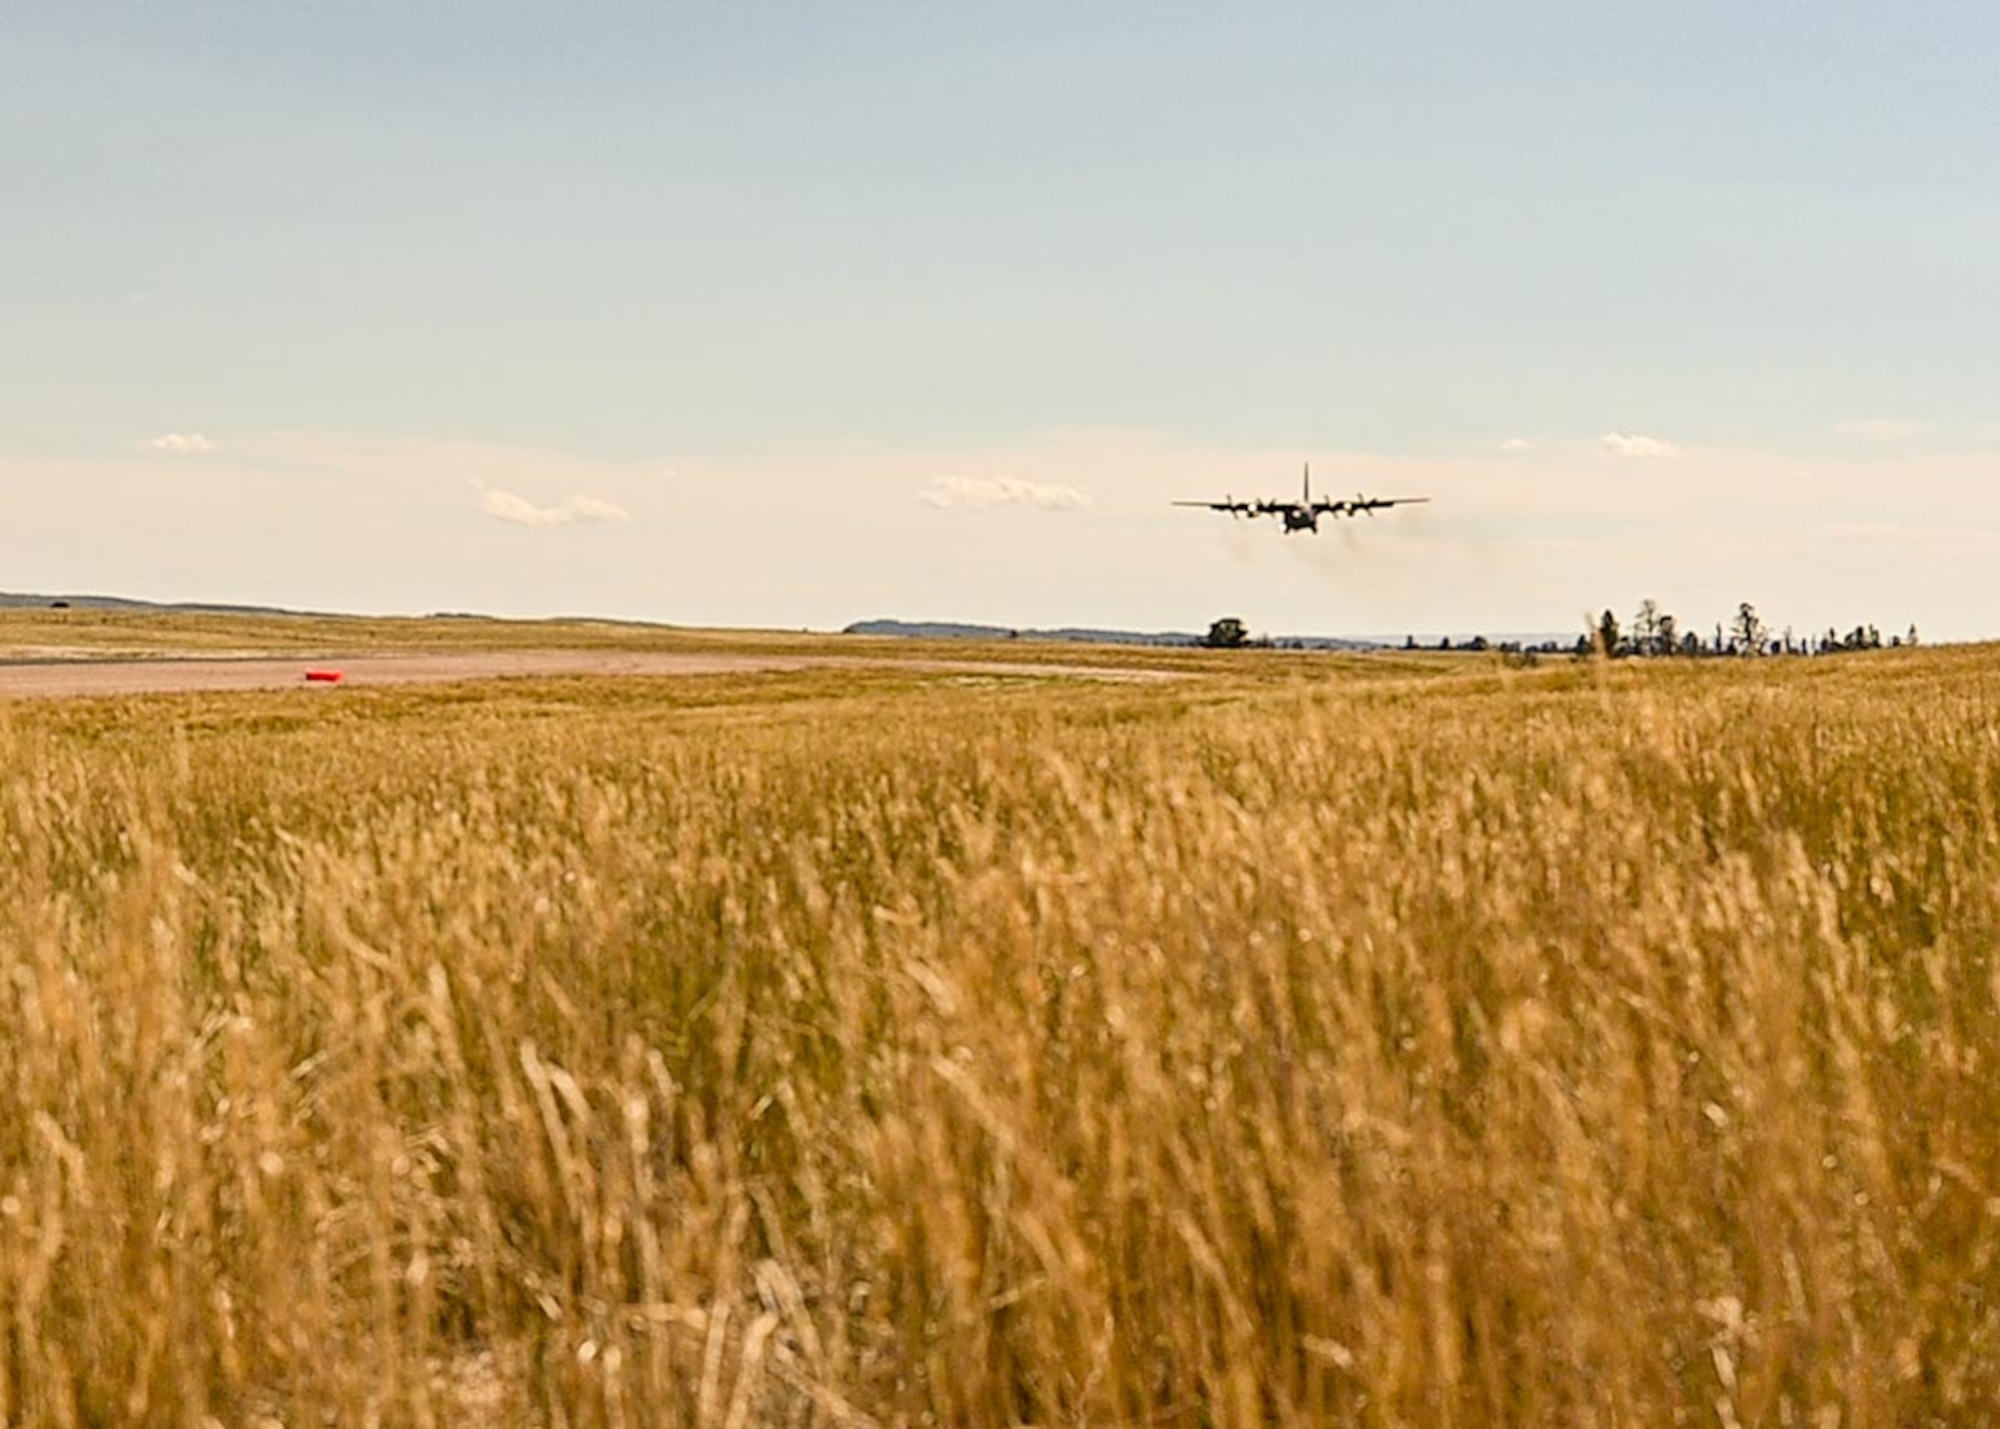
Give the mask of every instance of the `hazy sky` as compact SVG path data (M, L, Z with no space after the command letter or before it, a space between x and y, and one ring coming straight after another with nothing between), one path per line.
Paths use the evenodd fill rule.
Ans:
M1704 629L1749 598L1775 626L1918 625L1933 637L2000 636L2000 9L1983 3L1580 3L844 5L375 0L311 4L8 0L0 26L0 587L384 611L579 612L704 624L832 627L870 616L1197 629L1226 613L1273 633L1560 630L1649 596ZM1306 458L1327 489L1435 499L1316 539L1166 504L1175 497L1290 495Z

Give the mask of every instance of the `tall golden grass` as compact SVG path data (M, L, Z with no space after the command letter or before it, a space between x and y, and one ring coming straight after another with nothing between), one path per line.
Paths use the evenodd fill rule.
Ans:
M1659 1424L1888 1425L1985 1423L2000 1398L2000 660L1990 652L1925 652L1821 665L1470 673L1456 678L1107 686L830 675L25 705L0 719L0 1424Z

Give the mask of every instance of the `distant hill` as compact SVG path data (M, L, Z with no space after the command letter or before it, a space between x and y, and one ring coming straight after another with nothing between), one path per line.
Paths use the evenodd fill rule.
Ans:
M1138 632L1070 627L1050 629L1012 628L978 624L947 622L915 622L890 619L855 621L841 633L918 638L1024 639L1149 646L1198 646L1204 636L1189 632ZM1461 648L1477 638L1492 646L1508 644L1527 649L1550 647L1568 648L1575 640L1574 633L1466 633L1447 634L1332 636L1273 635L1267 638L1270 645L1292 649L1358 651L1404 648L1412 639L1419 648L1435 649L1446 639L1453 648Z
M858 621L846 627L842 633L849 634L926 638L1023 639L1085 643L1177 647L1199 646L1203 635L1189 632L1140 632L1070 627L1046 629L1014 628L951 622L912 622L890 619ZM1382 648L1387 642L1373 640L1312 636L1272 636L1272 643L1290 648L1353 650Z
M1202 643L1202 633L1179 631L1128 631L1087 627L1015 628L972 623L908 621L884 618L853 622L842 630L843 634L936 639L1031 640L1155 647L1195 647ZM207 602L160 602L104 595L0 592L0 610L66 608L85 611L319 619L340 618L336 613L303 611L279 607ZM1436 648L1442 638L1459 648L1474 638L1473 634L1417 635L1312 636L1280 635L1259 638L1259 642L1290 649L1356 651L1402 648L1412 637L1420 648ZM1512 643L1528 649L1551 644L1565 648L1574 643L1574 634L1488 634L1484 637L1490 644ZM501 619L470 612L434 612L426 618L437 620L476 620ZM644 621L615 620L614 624L652 624ZM602 617L577 616L571 619L602 621Z
M152 612L166 614L208 614L270 616L305 616L310 613L271 607L214 603L165 603L110 596L70 594L52 595L0 592L0 609L59 608L121 612Z

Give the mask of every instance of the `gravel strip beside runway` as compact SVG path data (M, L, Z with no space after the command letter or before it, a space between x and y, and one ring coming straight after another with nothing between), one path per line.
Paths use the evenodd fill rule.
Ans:
M936 673L1092 678L1143 681L1175 677L1167 672L1073 665L1000 664L979 662L870 660L854 657L574 651L551 651L222 659L65 660L0 663L0 698L112 696L157 693L307 688L330 691L338 688L534 676L684 676L792 671L816 668L913 669ZM343 677L340 685L308 684L307 670L338 670Z

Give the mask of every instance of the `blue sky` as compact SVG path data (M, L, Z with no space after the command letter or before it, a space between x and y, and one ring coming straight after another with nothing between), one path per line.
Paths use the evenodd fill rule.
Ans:
M2000 443L2000 101L1988 75L2000 13L1976 4L1052 5L42 4L0 13L0 467L0 586L395 610L583 611L685 622L830 627L869 615L1185 627L1231 612L1268 631L1559 629L1649 595L1704 626L1750 598L1777 624L1908 624L1957 638L2000 633L2000 486L1986 476ZM1332 489L1433 495L1433 506L1313 541L1166 506L1171 497L1289 493L1306 458Z

